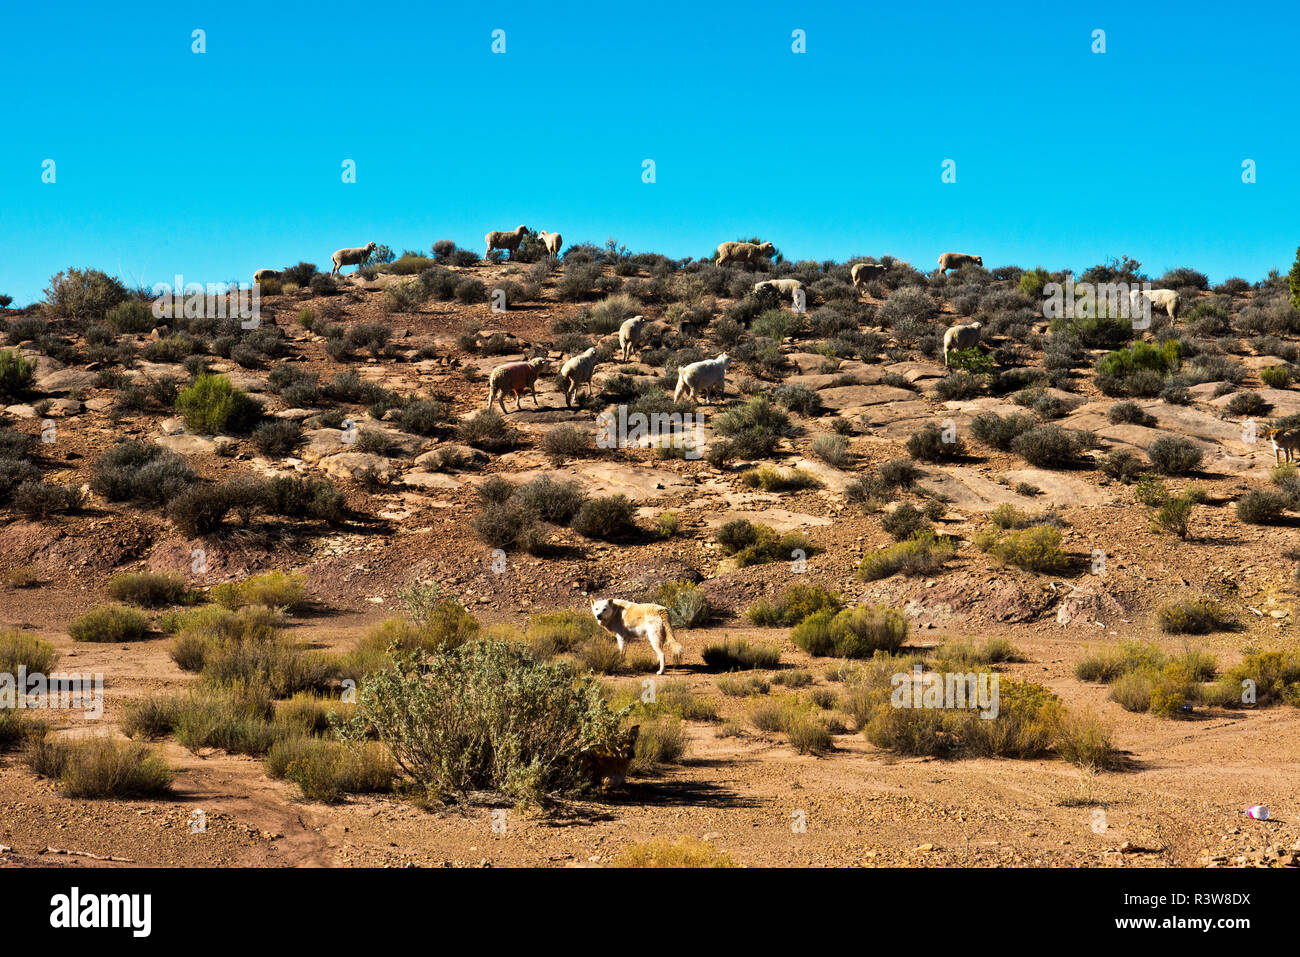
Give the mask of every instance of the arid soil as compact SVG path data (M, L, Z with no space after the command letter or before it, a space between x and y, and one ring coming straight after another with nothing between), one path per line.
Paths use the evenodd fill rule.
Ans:
M66 632L72 618L107 600L106 581L116 572L146 568L184 573L200 588L271 569L305 571L314 607L291 621L292 634L314 647L340 652L396 610L396 590L414 580L436 580L483 621L523 626L529 614L557 608L585 609L596 596L644 596L647 585L695 571L717 614L707 627L678 630L687 651L666 675L715 700L722 722L691 721L686 758L601 797L543 810L505 807L504 827L488 805L433 809L399 797L350 797L335 806L303 800L293 784L268 778L259 759L157 743L177 772L175 797L164 800L71 800L28 770L15 752L0 757L0 866L586 866L612 863L626 845L655 838L701 837L746 866L1294 866L1300 859L1300 709L1283 705L1229 711L1203 708L1180 720L1130 713L1108 698L1108 688L1075 679L1073 667L1088 651L1129 638L1212 652L1226 669L1249 647L1296 647L1296 525L1257 526L1240 523L1232 504L1246 489L1266 487L1275 455L1267 443L1242 443L1240 423L1204 385L1186 407L1142 398L1158 427L1113 426L1103 414L1111 403L1081 371L1063 426L1096 430L1107 448L1143 449L1163 433L1191 435L1207 452L1196 483L1207 491L1187 541L1154 530L1131 489L1094 469L1042 470L968 439L969 454L956 464L919 463L923 488L942 495L948 508L937 526L962 544L941 575L862 582L853 574L860 557L891 542L878 517L848 502L843 491L854 475L906 454L903 443L924 424L952 418L960 431L981 410L1018 411L1007 396L944 403L933 392L944 365L914 351L906 362L845 360L831 376L806 341L786 341L790 382L816 387L827 410L855 423L852 466L833 469L810 453L829 416L793 417L800 428L773 460L817 474L822 488L778 494L743 487L740 466L655 457L649 450L613 450L555 465L537 448L536 438L558 422L592 426L594 412L568 408L549 380L507 418L527 436L521 448L460 471L433 472L416 457L456 439L398 434L407 448L401 456L343 460L332 430L311 431L293 459L268 460L245 441L230 455L216 455L213 439L187 435L167 409L111 415L112 392L68 371L23 345L39 363L38 394L75 397L80 409L57 418L59 439L42 450L46 482L86 484L93 458L122 436L162 441L206 477L294 471L331 477L359 517L347 527L311 532L255 523L203 541L184 538L159 512L90 498L80 512L35 522L7 508L0 519L0 572L35 568L40 580L26 587L0 586L0 622L48 638L62 654L59 671L102 672L107 687L103 721L61 711L47 716L64 735L115 733L123 701L195 681L171 660L167 636L125 644L76 644ZM747 720L749 701L720 695L699 654L707 642L731 636L781 643L783 667L804 667L824 689L832 659L812 659L789 642L789 628L755 628L742 614L753 601L804 580L840 590L850 602L886 603L907 613L914 648L961 639L1009 638L1023 658L1004 673L1043 683L1066 703L1104 718L1126 760L1120 770L1088 773L1056 758L1025 760L904 758L874 747L850 726L827 756L798 755L780 735L757 732ZM297 310L338 304L341 323L390 322L396 356L351 362L363 376L398 392L447 396L458 418L483 408L489 369L554 339L551 323L584 307L555 300L549 279L540 300L495 316L486 304L424 303L414 312L387 313L381 277L347 280L341 297L270 296L264 314L290 337L290 360L327 380L348 366L325 356L322 339L295 323ZM476 486L494 474L520 481L546 472L576 477L591 493L624 492L648 529L664 510L681 520L677 536L613 546L558 528L544 557L512 553L501 575L472 529ZM998 565L969 542L1002 502L1057 513L1073 568L1065 575L1041 575ZM734 516L807 533L817 549L801 575L784 562L732 570L711 533ZM1212 597L1234 612L1243 629L1195 637L1163 635L1153 619L1159 605L1183 597ZM466 352L456 341L467 319L518 338L518 351L492 357ZM285 407L266 387L267 370L212 362L278 413ZM1248 379L1281 416L1300 411L1300 391L1267 389ZM9 426L35 435L42 420L28 402L8 409ZM596 384L617 372L657 370L614 359L597 367ZM512 267L493 264L465 269L491 285ZM189 575L191 550L206 550L208 573ZM913 381L916 392L880 384L889 371ZM367 464L388 476L378 487L361 480ZM136 374L186 374L141 361ZM1255 803L1273 810L1267 823L1245 817ZM1033 499L1012 491L1018 481L1039 487ZM745 370L728 373L728 403ZM659 321L663 306L647 303L644 314ZM723 737L727 718L745 730ZM941 323L958 319L947 302Z

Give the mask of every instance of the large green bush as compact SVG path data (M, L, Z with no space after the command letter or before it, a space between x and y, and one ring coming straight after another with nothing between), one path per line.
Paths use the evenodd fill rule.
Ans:
M226 376L208 373L198 376L191 385L180 393L176 400L176 407L185 417L186 428L191 432L205 435L246 433L256 425L262 414L262 406L243 391L234 387Z
M363 740L371 728L389 749L399 767L434 798L458 800L473 792L488 792L524 801L538 801L549 795L581 791L591 780L584 772L584 753L612 753L621 745L620 714L610 709L596 677L577 674L563 662L538 660L527 649L512 643L487 638L424 658L396 652L391 666L371 675L361 688L356 716L341 727L345 736Z

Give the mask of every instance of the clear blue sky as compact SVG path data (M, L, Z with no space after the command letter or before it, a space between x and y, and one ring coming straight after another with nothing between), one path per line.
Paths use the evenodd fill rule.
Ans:
M190 281L226 281L303 259L327 265L332 249L371 241L425 250L439 237L479 250L483 233L520 224L560 231L568 243L614 237L634 250L699 256L724 240L757 233L795 259L894 254L928 270L945 249L981 253L986 264L1082 268L1124 252L1155 274L1180 265L1254 280L1291 263L1300 240L1300 136L1295 119L1300 22L1292 3L1171 3L1003 4L995 13L985 3L448 3L87 3L7 3L3 66L7 89L0 133L0 286L21 304L38 299L51 273L69 266L94 266L148 286L180 272ZM941 184L941 162L957 161L957 184ZM357 183L341 183L342 160L357 161ZM490 33L504 28L508 52L494 56ZM1257 161L1257 184L1240 182L1245 158ZM807 31L807 53L790 52L795 28ZM1107 53L1089 51L1095 28L1106 30ZM41 183L41 163L56 160L57 183ZM207 53L190 52L195 28L206 30ZM657 163L657 183L640 182L645 158Z

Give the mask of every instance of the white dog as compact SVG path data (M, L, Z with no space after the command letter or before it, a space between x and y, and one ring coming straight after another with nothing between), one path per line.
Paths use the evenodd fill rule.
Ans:
M669 622L668 609L661 605L650 603L635 603L619 599L600 599L592 603L592 612L601 625L613 634L617 640L620 656L624 653L626 641L641 638L647 639L658 658L659 663L658 674L663 674L665 667L664 642L675 656L681 655L684 649L674 638Z

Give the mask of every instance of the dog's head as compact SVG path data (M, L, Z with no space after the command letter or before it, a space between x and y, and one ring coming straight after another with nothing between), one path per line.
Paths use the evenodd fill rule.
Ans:
M597 620L602 622L606 620L613 607L608 599L600 599L593 602L591 608L593 615Z

